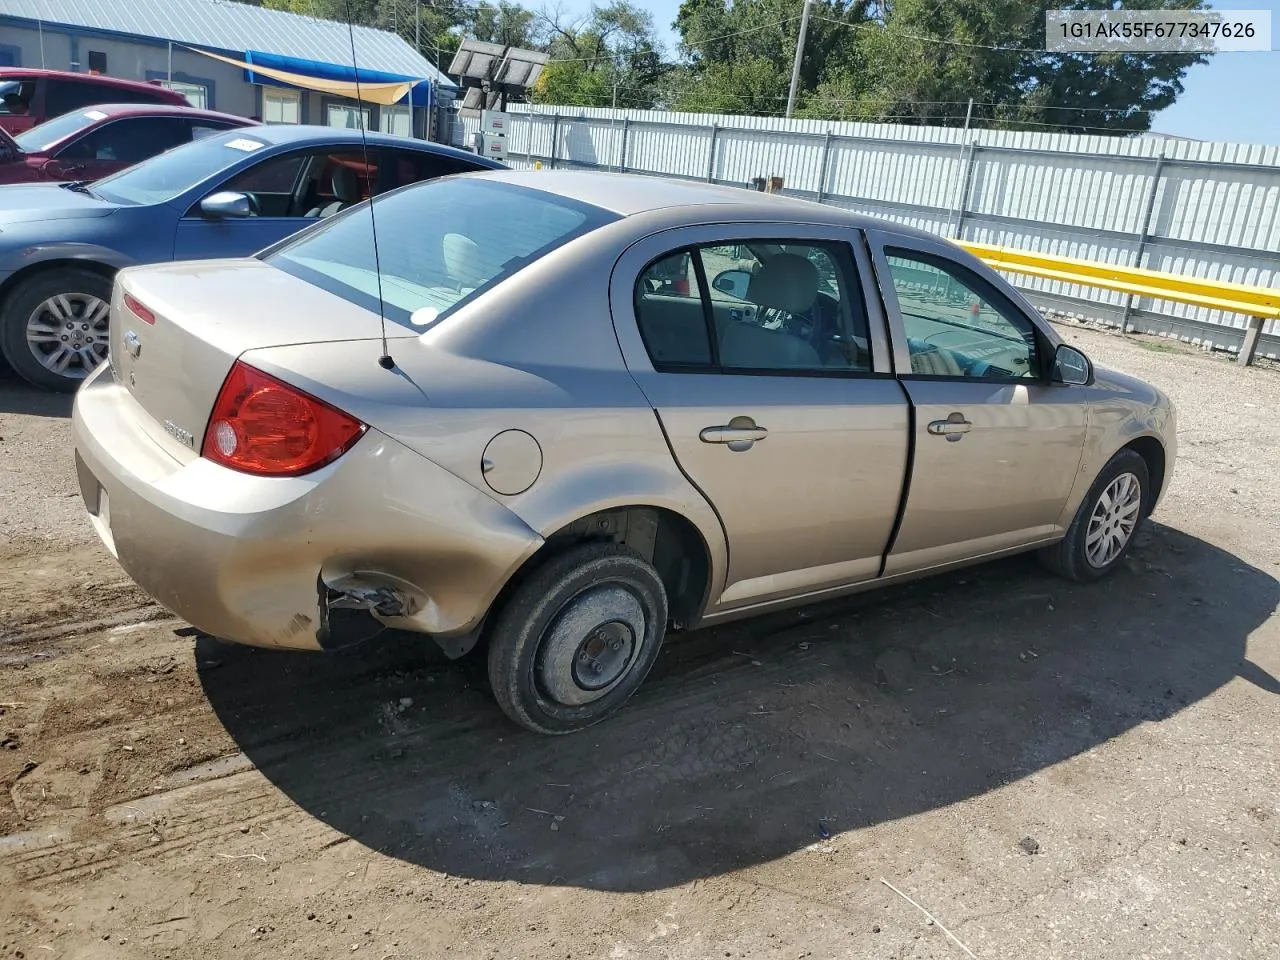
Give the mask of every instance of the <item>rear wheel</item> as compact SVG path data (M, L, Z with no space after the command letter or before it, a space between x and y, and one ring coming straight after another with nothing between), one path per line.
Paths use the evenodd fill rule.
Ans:
M645 678L657 655L667 624L667 597L661 580L653 567L628 548L612 543L595 543L575 547L550 559L512 592L500 612L490 638L488 658L489 677L497 703L510 718L529 729L546 734L566 734L597 723L620 708Z
M1040 556L1045 566L1057 574L1079 582L1095 581L1111 573L1126 556L1149 503L1149 471L1143 458L1132 449L1119 452L1104 466L1078 510L1065 538L1057 544L1042 551Z
M109 320L112 280L100 273L82 268L65 268L38 274L18 284L0 308L0 347L6 360L20 376L34 385L62 392L72 392L107 357L109 344Z

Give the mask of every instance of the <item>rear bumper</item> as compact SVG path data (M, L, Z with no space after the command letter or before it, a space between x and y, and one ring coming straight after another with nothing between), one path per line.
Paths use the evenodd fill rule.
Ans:
M410 614L389 624L447 638L474 629L511 573L541 545L541 538L498 502L374 429L337 462L304 477L267 479L238 473L193 456L178 461L139 426L148 416L103 365L78 391L73 410L73 430L81 492L97 533L129 575L154 599L201 630L222 639L259 646L316 649L323 645L326 620L323 584L352 579L372 585L391 585L413 599Z

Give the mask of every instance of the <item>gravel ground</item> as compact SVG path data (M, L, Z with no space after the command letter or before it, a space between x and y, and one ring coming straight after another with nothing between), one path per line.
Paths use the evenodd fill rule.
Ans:
M64 401L0 383L0 958L310 957L611 958L1273 958L1280 955L1280 758L1280 670L1279 375L1150 340L1063 328L1096 362L1135 373L1165 389L1179 407L1180 455L1166 501L1124 570L1103 585L1068 586L1020 558L901 588L692 635L670 645L638 697L617 720L578 737L550 739L527 735L504 722L467 665L445 664L412 642L393 641L332 656L278 654L223 645L193 633L131 586L95 541L76 497Z

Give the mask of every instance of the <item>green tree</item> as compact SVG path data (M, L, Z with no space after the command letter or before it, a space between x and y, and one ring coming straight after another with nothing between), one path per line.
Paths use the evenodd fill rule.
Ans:
M538 15L537 28L542 32L543 48L551 55L551 61L532 90L534 101L570 106L608 106L616 102L619 107L650 108L656 102L659 81L670 68L665 62L656 37L651 13L627 0L615 0L606 6L593 6L586 16L570 20L560 9L544 10Z

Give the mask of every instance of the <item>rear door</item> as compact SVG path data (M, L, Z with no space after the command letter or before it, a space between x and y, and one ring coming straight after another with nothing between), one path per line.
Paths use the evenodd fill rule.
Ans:
M1082 459L1088 411L1082 390L1049 382L1050 345L1032 314L944 242L869 230L868 234L886 307L898 371L915 409L913 467L902 521L886 564L886 575L922 569L1044 541L1062 532L1058 523Z
M724 594L712 599L709 615L876 577L893 527L905 474L909 431L907 402L892 373L878 299L865 299L870 265L853 232L803 225L735 224L689 228L663 233L632 246L618 262L610 285L615 327L629 370L655 409L675 459L720 515L729 546L729 567Z

